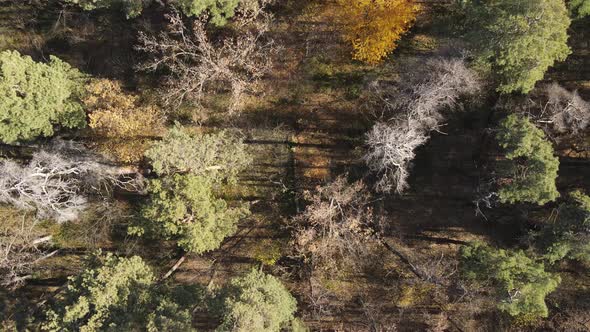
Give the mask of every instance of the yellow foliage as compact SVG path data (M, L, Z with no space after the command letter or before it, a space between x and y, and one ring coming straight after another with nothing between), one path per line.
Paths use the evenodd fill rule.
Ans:
M389 53L395 49L400 38L412 26L420 7L412 0L337 0L338 5L338 20L343 27L344 39L352 44L353 50L353 58L371 64L377 64Z
M152 106L141 105L137 96L124 93L119 83L105 79L92 80L86 87L87 94L83 101L89 116L89 127L93 129L94 133L107 139L99 145L98 149L111 155L124 162L135 162L139 161L148 145L146 137L158 135L163 131L165 118L159 108Z

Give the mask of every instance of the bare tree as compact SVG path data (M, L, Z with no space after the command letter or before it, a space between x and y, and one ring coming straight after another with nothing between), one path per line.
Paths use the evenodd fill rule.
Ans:
M375 172L380 176L375 188L380 191L401 193L409 187L407 180L411 163L415 156L415 149L428 141L430 132L439 129L444 118L442 111L457 106L459 98L463 95L475 93L479 90L479 83L474 73L466 67L463 59L455 59L437 58L428 60L423 64L417 65L418 71L404 74L399 80L392 82L373 82L372 87L373 93L381 110L380 120L367 135L366 140L368 151L364 158L371 171Z
M74 220L89 205L88 196L98 194L104 196L105 192L109 193L113 186L127 187L133 187L139 190L143 187L142 179L120 176L118 168L101 163L79 146L62 141L57 141L53 144L35 153L29 163L23 165L11 160L0 161L0 202L11 204L20 209L36 211L38 218L50 218L55 219L59 222Z
M368 246L366 240L373 235L373 214L370 205L370 197L363 182L348 183L343 175L329 184L317 187L314 193L306 192L305 196L309 203L305 210L293 219L296 227L295 238L295 246L299 252L311 258L313 266L320 266L325 269L336 267L342 258L351 257L357 258L363 256Z
M167 91L163 99L168 103L179 104L187 99L199 104L207 93L222 93L229 92L231 96L229 110L233 113L241 108L245 94L260 92L259 80L272 69L272 58L278 50L274 41L267 36L271 21L271 16L262 10L271 1L265 0L259 2L248 1L248 6L242 8L236 17L235 24L237 32L235 36L228 36L219 41L212 41L206 33L206 18L195 20L191 30L185 26L179 13L175 11L167 16L169 23L167 31L163 32L158 36L148 35L142 32L139 36L139 43L135 48L148 54L151 59L139 66L140 70L153 71L165 67L170 73L165 82Z
M590 122L590 104L582 99L576 91L570 92L556 83L545 86L545 91L547 98L547 102L544 108L543 113L548 115L555 130L560 133L567 133L576 134L586 128Z

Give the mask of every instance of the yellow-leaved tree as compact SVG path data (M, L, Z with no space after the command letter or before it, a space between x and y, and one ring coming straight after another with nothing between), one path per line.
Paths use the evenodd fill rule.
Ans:
M105 79L97 79L89 83L86 87L86 96L83 101L89 117L89 126L97 136L103 138L98 145L98 149L106 154L110 155L123 162L136 162L140 160L148 146L150 137L160 135L163 131L165 118L160 109L154 106L141 104L138 97L124 92L118 82Z
M338 5L337 12L337 20L342 26L344 39L352 44L353 50L353 58L371 64L377 64L389 53L395 49L400 38L412 25L421 7L412 0L337 0Z

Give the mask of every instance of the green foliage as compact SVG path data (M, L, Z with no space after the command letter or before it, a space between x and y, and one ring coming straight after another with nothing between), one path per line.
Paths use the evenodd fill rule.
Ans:
M245 145L242 140L226 131L222 131L214 134L191 134L185 129L177 125L169 131L162 141L155 143L144 155L151 160L154 170L158 175L171 174L177 172L186 172L208 178L215 184L225 180L235 184L238 173L247 167L252 161L252 157L246 152Z
M52 308L46 311L46 320L42 327L46 331L80 331L84 332L99 331L192 331L191 322L190 306L185 303L177 303L165 292L155 289L155 278L150 268L137 256L129 258L118 258L109 254L103 257L94 257L91 267L75 277L70 277L65 292Z
M491 64L493 73L498 75L499 82L498 91L504 93L508 93L516 91L526 93L533 89L536 82L542 79L547 69L557 61L563 61L572 52L567 44L568 37L567 33L570 23L567 9L563 0L471 0L467 7L468 26L470 30L468 37L482 62Z
M144 0L64 0L68 3L78 4L82 9L87 11L104 8L118 7L122 7L125 13L127 18L134 18L140 15L143 10Z
M226 201L214 197L210 183L206 178L200 176L176 174L165 178L153 180L150 184L150 201L142 210L143 222L137 226L131 227L128 232L137 235L141 235L147 232L149 235L177 240L178 245L189 252L199 253L217 249L225 238L235 233L237 221L248 213L247 207L243 206L233 208L228 206Z
M509 183L503 185L499 191L500 200L505 203L530 202L542 205L559 197L559 193L556 188L555 182L559 166L559 159L553 155L553 149L551 143L547 141L543 132L537 128L526 118L511 114L500 123L500 127L496 137L501 147L506 148L506 158L511 161L509 168L509 172L512 177Z
M228 19L234 16L240 0L172 0L171 3L176 4L186 16L198 16L206 12L210 17L210 22L217 26L222 26L226 24ZM126 14L127 18L134 18L138 16L142 13L145 4L150 3L152 0L64 0L67 2L79 5L82 9L87 11L104 8L121 7Z
M6 143L11 143L21 140L30 140L40 136L51 136L54 132L54 125L59 125L70 128L83 127L85 123L85 114L79 101L81 82L82 75L66 63L55 57L51 56L48 64L34 62L29 56L22 56L16 51L5 51L0 54L0 117L0 140Z
M185 15L190 16L198 16L205 12L209 14L211 23L217 26L221 26L226 24L228 19L235 15L235 11L241 0L175 0Z
M578 190L569 193L568 201L559 208L557 218L554 223L547 225L546 229L542 232L540 242L545 244L546 248L546 252L544 258L551 264L563 259L568 258L588 263L590 262L590 235L588 231L590 224L590 197Z
M533 315L544 317L548 317L548 309L545 303L545 297L556 289L561 281L560 277L545 271L543 263L539 263L530 258L522 251L512 251L493 248L481 243L475 243L461 248L462 269L468 278L484 281L489 281L496 290L499 300L498 308L512 316Z
M582 18L590 15L590 0L572 0L569 2L569 6L572 16L578 18Z
M282 283L276 278L259 271L253 270L245 276L232 280L227 290L227 294L224 300L223 309L223 323L216 331L233 331L248 332L252 331L263 332L276 332L288 326L287 324L294 319L293 315L297 307L296 301Z

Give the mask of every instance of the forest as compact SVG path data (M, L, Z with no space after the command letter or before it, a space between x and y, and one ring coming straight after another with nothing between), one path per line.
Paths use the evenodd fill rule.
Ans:
M371 332L590 331L590 0L0 0L0 331L146 331L287 332L336 331Z

